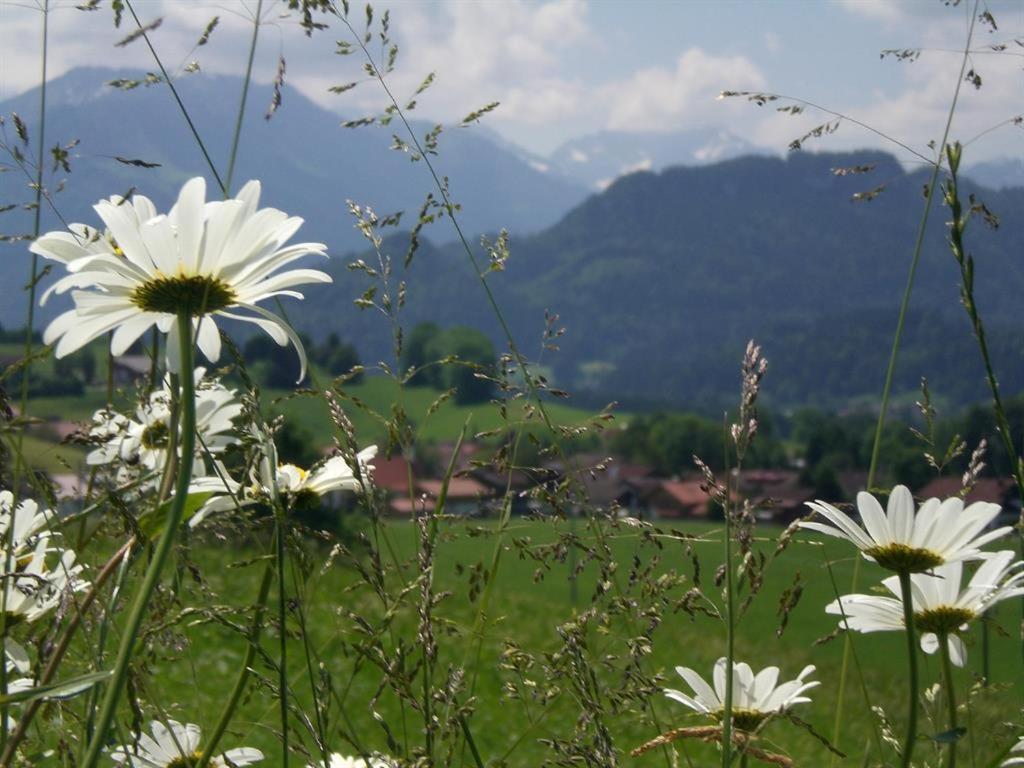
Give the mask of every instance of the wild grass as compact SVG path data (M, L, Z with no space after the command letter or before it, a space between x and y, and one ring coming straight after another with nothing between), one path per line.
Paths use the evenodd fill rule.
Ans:
M569 528L566 520L513 520L509 526L507 552L496 578L491 618L482 647L472 732L487 765L540 765L548 753L541 739L570 737L579 712L571 692L563 690L547 705L535 701L525 705L507 695L508 685L540 694L548 684L540 670L544 655L560 651L556 616L566 621L586 610L598 575L596 566L585 567L578 577L578 603L572 603L568 565L558 565L536 581L537 563L517 555L518 544L544 545ZM832 583L849 584L854 560L844 543L802 536L768 572L761 596L738 622L736 658L755 667L778 665L784 678L794 677L806 663L814 663L822 685L809 693L815 703L793 710L821 733L829 733L843 651L841 639L815 645L834 631L837 621L822 610L835 596ZM334 677L335 691L346 704L347 728L359 735L364 747L387 751L388 744L375 712L397 732L403 714L378 671L365 667L351 679L363 635L347 616L350 611L366 616L380 615L353 570L336 566L316 578L308 596L308 625L313 648ZM175 702L185 715L210 723L223 702L225 686L245 648L236 634L207 623L190 627L183 621L148 684L147 696ZM435 573L437 591L451 594L439 607L438 623L444 633L441 666L457 664L477 607L469 598L472 567L485 560L494 536L495 522L453 519L442 522ZM838 745L855 765L873 744L872 714L865 708L859 678L861 672L872 701L896 720L905 696L903 638L897 633L882 633L855 639L859 667L846 694L843 736ZM687 688L672 669L686 665L706 676L725 645L722 625L703 616L695 618L669 604L655 633L648 662L665 687ZM995 632L992 649L992 677L988 695L971 703L971 763L984 766L1010 735L1004 724L1018 705L1013 689L1024 683L1024 675L1015 657L1015 638ZM665 538L663 548L654 547L627 525L609 525L607 533L615 561L625 570L636 555L646 562L658 557L652 579L675 573L683 577L668 603L681 600L693 584L692 562L682 542ZM187 593L254 597L258 589L258 567L226 568L224 546L200 536L189 551L203 576L204 585L186 584ZM596 673L611 689L617 684L630 635L615 618L590 636ZM255 694L243 706L232 728L241 742L272 752L276 745L274 704ZM809 734L780 721L767 728L766 736L802 766L825 765L830 753ZM692 535L705 580L711 578L720 560L722 525L711 523L678 523L663 527ZM627 751L656 735L635 714L624 711L610 721L618 750ZM418 538L412 523L397 521L385 523L399 557L412 566ZM804 593L779 637L778 600L799 574ZM689 710L654 693L666 727L700 724ZM522 678L502 666L511 646L532 653L537 662ZM690 743L681 753L681 765L705 766L715 759L716 749ZM966 689L979 674L981 657L978 632L973 633L969 667L957 675ZM299 700L309 695L302 659L296 658L290 673ZM771 551L782 528L767 526L759 528L757 550ZM939 681L938 657L921 656L926 687ZM262 551L253 543L232 546L230 561L241 562ZM662 766L665 758L656 751L624 764ZM410 616L393 627L400 638L416 631ZM865 583L878 581L885 573L869 564L861 575ZM942 731L937 700L936 722L923 726L924 734ZM1008 629L1014 623L1009 605L997 617ZM594 545L593 537L582 532L582 545ZM473 765L467 754L452 765ZM335 750L355 752L339 739ZM414 726L406 745L420 738ZM643 590L626 592L638 600Z

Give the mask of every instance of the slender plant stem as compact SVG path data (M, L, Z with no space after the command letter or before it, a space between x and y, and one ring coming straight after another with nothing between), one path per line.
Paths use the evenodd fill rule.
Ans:
M940 156L933 164L931 176L927 188L926 199L913 249L910 267L901 303L884 382L878 417L872 444L871 455L866 483L868 491L874 487L883 432L905 320L927 229L927 225L937 185L938 175L942 165ZM973 8L960 68L949 109L940 147L944 147L947 143L969 57L969 53L978 7L977 0ZM850 646L853 641L850 633L846 633L843 642L843 654L837 693L833 735L833 741L838 743L842 720L842 703L845 690L850 658ZM856 592L860 574L860 558L854 564L850 593Z
M726 484L725 498L722 505L725 519L724 552L725 575L726 649L725 692L722 717L722 768L729 768L732 761L732 742L733 732L732 711L734 694L735 632L735 614L732 551L732 524L730 502L731 483L727 464L726 469Z
M956 762L956 753L959 739L955 736L958 728L957 715L957 709L954 680L949 645L949 636L944 633L939 636L939 641L943 678L943 682L946 692L948 711L948 731L951 738L946 763L947 768L955 768Z
M267 563L262 578L248 638L248 647L229 698L216 725L208 738L196 768L206 768L220 740L228 727L244 691L256 653L263 624L263 618L275 569L273 561Z
M981 356L992 400L997 429L1011 465L1011 473L1016 483L1019 498L1024 498L1024 467L1014 444L1011 430L992 363L985 330L974 296L974 259L966 250L964 235L968 218L963 213L958 184L958 174L962 148L959 142L945 147L950 174L944 193L944 199L951 213L949 244L961 274L960 298L971 323ZM1019 556L1024 560L1024 538L1019 527L1016 536ZM1021 636L1021 653L1024 657L1024 636ZM1024 600L1021 600L1021 608L1024 621ZM986 654L988 646L984 646Z
M281 768L287 768L289 760L288 697L287 650L287 633L285 551L284 537L285 533L284 512L279 508L275 512L276 565L278 580L278 615L280 640L279 645L279 692L282 752Z
M138 17L132 5L131 0L125 0L125 4L132 16L163 77L164 81L168 86L208 166L218 185L222 190L226 190L226 186L219 175L213 162L173 82L151 42L149 36Z
M918 686L917 642L914 624L911 579L909 572L899 572L899 579L904 616L905 634L907 640L909 677L908 684L909 690L908 703L907 735L903 747L901 765L905 768L910 768L912 764L912 756L915 745L917 732L917 708Z
M188 310L182 310L177 318L180 346L181 374L181 458L179 463L175 494L171 501L163 532L153 552L152 558L129 614L119 648L111 679L106 688L95 731L82 764L83 768L95 768L100 758L108 730L114 718L119 698L127 676L127 672L142 623L165 563L175 542L187 499L195 450L195 430L196 418L191 331L192 318ZM173 452L168 452L168 461L173 460Z
M245 111L250 84L261 19L263 0L258 0L253 23L253 29L238 113L231 147L225 181L221 187L225 198L230 196L237 155L244 119Z
M107 580L135 544L135 537L130 537L128 541L112 556L99 572L81 603L74 610L38 681L38 685L45 686L53 680L74 635L84 615L89 609ZM0 758L0 767L5 768L11 765L18 746L27 734L29 725L46 700L40 698L32 701L27 705L8 741Z
M41 230L41 220L45 150L48 44L49 0L44 0L42 8L43 19L42 38L40 104L35 191L33 238L38 238ZM20 414L23 419L27 416L29 384L32 362L32 352L35 300L38 277L38 256L33 252L31 259L31 269L24 346L24 362L20 392ZM22 451L24 428L19 432L13 480L14 493L18 492L20 475L23 465ZM5 671L2 676L4 683L2 692L6 694L6 676ZM6 704L3 708L3 717L6 718Z
M293 558L292 565L293 579L296 591L295 613L300 625L300 629L315 718L316 739L324 766L328 766L330 762L330 754L327 747L327 725L324 714L325 708L324 704L321 700L314 668L314 659L316 652L310 644L306 618L305 606L309 600L308 581L303 581Z

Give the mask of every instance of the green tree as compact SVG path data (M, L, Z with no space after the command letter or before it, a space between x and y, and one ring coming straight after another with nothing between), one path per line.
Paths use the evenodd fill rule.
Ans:
M401 368L403 373L415 368L420 369L410 379L409 384L413 386L431 386L438 387L442 386L441 373L437 366L422 367L431 361L428 350L441 334L441 329L434 323L426 322L416 325L404 340L402 349Z
M299 370L299 364L294 350L290 346L281 346L265 334L258 334L251 337L244 345L243 354L247 364L251 367L253 375L267 387L286 389L292 389L295 385ZM299 334L304 347L310 348L310 339L303 334Z
M328 337L325 343L314 348L311 354L314 361L321 366L332 376L337 376L347 373L354 367L360 364L358 353L353 345L342 342L338 334L332 332ZM350 381L357 382L363 377L361 373L353 377Z
M497 356L492 342L480 331L466 326L455 326L434 337L426 348L427 358L433 360L453 356L458 360L447 364L440 373L441 387L455 389L454 401L459 404L472 404L485 402L491 398L494 388L493 382L485 378L480 378L477 374L493 375Z

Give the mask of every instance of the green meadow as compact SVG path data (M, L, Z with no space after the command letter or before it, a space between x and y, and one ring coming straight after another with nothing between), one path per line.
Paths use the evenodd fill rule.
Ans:
M599 577L595 563L584 566L573 590L567 564L552 561L539 579L538 562L523 553L550 542L573 524L566 520L532 521L513 519L500 541L501 556L483 632L473 634L481 598L471 584L475 566L487 568L497 541L496 522L442 521L434 565L434 589L448 595L435 607L436 631L449 633L442 640L437 675L479 657L478 673L460 698L472 701L468 724L485 766L538 766L550 755L542 743L548 739L570 739L581 710L579 690L544 671L545 657L562 649L558 627L587 612ZM632 759L627 752L658 735L654 718L663 730L704 722L654 689L646 705L600 698L622 686L627 648L651 623L653 644L640 661L643 673L656 677L656 686L689 689L673 670L677 664L692 667L707 679L724 646L723 623L699 612L693 617L681 608L685 594L695 586L694 556L705 597L694 604L712 611L722 602L712 579L722 558L721 530L711 524L680 524L678 529L696 537L685 543L673 535L644 537L636 527L604 521L600 530L618 567L607 581L608 592L586 634L585 651L593 661L593 686L607 714L603 721L627 765L706 766L716 759L714 746L678 740L674 756L660 749ZM849 593L856 560L846 542L826 542L801 534L769 568L762 589L740 620L736 658L758 668L781 666L780 681L795 678L807 663L818 667L811 677L822 684L808 693L814 702L793 710L820 734L832 737L839 705L839 747L850 757L843 765L859 765L880 736L869 706L881 706L902 738L906 688L905 639L898 633L853 636L843 699L838 690L844 654L843 636L822 642L837 624L823 609L838 590ZM358 749L388 751L388 739L376 716L388 724L398 751L422 744L420 713L382 684L382 674L355 650L365 638L351 613L375 625L387 613L355 568L338 559L321 571L327 551L313 548L310 580L302 604L313 654L330 674L333 693L328 719L359 740ZM177 703L171 713L201 724L215 722L240 663L244 644L235 632L187 613L168 630L166 653L156 660L150 700ZM990 687L964 704L964 765L984 766L1014 738L1007 722L1017 718L1019 699L1004 684L1021 685L1020 646L1006 631L1015 625L1018 606L1004 603L989 634ZM182 605L241 606L255 600L262 565L249 562L267 549L255 541L219 540L210 533L193 541L190 552L203 582L186 581L184 589L198 592L206 602L183 598ZM238 711L224 746L255 745L270 754L279 749L277 701L253 696ZM791 756L799 766L828 766L830 754L814 736L786 721L768 723L761 746ZM389 521L378 532L383 558L397 557L407 583L418 576L416 526L406 521ZM611 608L639 598L644 580L630 581L635 564L680 580L657 601L660 616L641 619ZM298 601L290 606L289 685L292 694L309 704L309 672L298 638ZM980 674L984 656L979 628L971 629L968 667L958 671L961 695ZM416 638L415 596L395 612L387 638ZM926 715L920 728L923 740L941 730L943 699L931 702L925 698ZM534 654L533 664L514 672L501 666L511 641ZM803 592L780 634L779 598L796 582ZM871 591L884 575L873 564L861 562L857 590ZM771 554L782 529L759 528L756 550ZM938 658L921 654L923 688L938 681ZM576 521L582 556L596 542L585 521ZM278 631L268 626L262 639L270 659L278 654ZM329 725L335 752L357 752ZM254 671L272 685L277 672L259 660ZM936 764L937 753L924 743L917 758ZM468 751L454 756L452 765L474 765ZM524 702L508 696L510 688L535 694ZM393 596L401 578L395 569L390 576ZM555 694L546 702L540 694L552 686ZM414 645L407 664L420 658ZM244 623L224 608L222 616Z

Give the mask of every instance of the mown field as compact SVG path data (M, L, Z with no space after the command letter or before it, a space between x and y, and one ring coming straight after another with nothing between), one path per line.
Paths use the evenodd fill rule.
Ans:
M506 425L495 405L489 402L470 405L460 405L449 399L431 408L441 395L440 391L427 387L398 387L392 379L376 376L343 387L344 396L348 399L345 409L362 444L382 442L386 434L381 418L391 418L393 403L400 402L413 425L417 439L423 441L453 440L468 422L469 434L496 429ZM262 403L267 417L280 414L304 436L318 446L327 446L336 432L324 399L314 395L293 395L277 390L266 390L262 393ZM108 402L104 388L90 388L81 396L31 398L28 411L33 418L87 421ZM556 424L579 424L593 413L559 402L551 402L546 405L551 417ZM25 452L30 461L39 455L51 467L60 455L72 464L83 453L67 445L54 454L48 454L39 446ZM508 418L510 422L522 421L523 413L518 401L509 407ZM128 406L132 401L132 392L120 389L115 396L115 403ZM47 442L46 426L36 427L41 442ZM326 385L331 379L321 376L317 380Z
M536 580L537 562L520 556L514 540L536 546L553 540L570 523L513 520L503 539L503 552L479 652L469 725L485 766L539 766L549 754L541 740L570 738L580 711L577 694L561 680L559 693L550 703L516 701L504 694L507 686L539 691L551 683L543 670L544 654L560 650L559 625L587 611L597 575L593 563L583 569L573 602L566 564L554 564L541 581ZM793 679L808 662L817 665L813 703L796 711L820 733L833 733L843 640L814 644L836 626L822 609L834 596L833 580L848 592L854 562L849 550L838 542L821 543L802 536L769 570L762 591L740 621L736 656L758 668L773 664L782 667L782 679ZM382 674L352 649L364 639L349 611L376 624L385 612L356 570L339 562L319 572L327 550L312 549L314 575L303 604L315 656L331 674L334 693L330 716L360 741L360 748L387 751L388 741L375 713L388 725L400 750L422 743L418 713L381 684ZM643 542L634 527L605 525L604 531L619 568L608 584L612 596L643 600L644 580L630 581L632 563L655 563L653 577L676 572L685 576L662 603L651 650L642 661L644 672L658 676L663 685L689 690L672 670L675 665L691 666L706 676L724 647L722 624L706 616L693 617L675 608L693 584L694 566L682 543L672 537ZM165 638L166 656L154 662L155 678L147 699L166 702L172 715L210 726L221 709L241 659L243 645L235 633L192 616L184 617ZM840 747L849 755L837 765L861 765L876 739L864 695L896 721L896 734L902 736L905 701L905 644L901 635L855 636L853 660L842 706ZM473 565L489 563L496 540L494 523L457 521L443 523L435 560L435 588L451 594L436 608L441 671L476 657L471 629L480 603L470 599ZM970 701L961 720L968 726L962 765L983 766L1013 735L1002 723L1020 721L1021 650L1013 638L991 633L991 686ZM190 552L202 575L202 585L188 580L183 588L203 593L199 604L241 606L255 598L261 566L228 567L266 552L256 540L211 540L209 535L195 539ZM632 704L617 709L606 701L606 725L627 766L707 766L715 760L713 746L677 743L678 756L657 750L635 759L624 753L657 735L649 716L641 718ZM641 632L637 622L612 616L606 622L594 621L587 635L587 653L595 663L594 686L606 696L622 684L620 663L630 640ZM270 753L279 749L277 701L256 694L243 705L223 746L252 745ZM805 766L830 765L830 754L808 733L785 722L775 722L764 733L770 745ZM719 591L710 583L721 557L720 531L708 523L685 527L699 538L690 545L699 560L703 590L716 601ZM409 522L390 522L382 530L381 548L398 556L407 580L415 577L416 532ZM413 606L397 613L385 636L388 645L400 642L413 651L407 663L417 662L416 617ZM649 706L663 729L700 723L682 706L655 692ZM300 643L290 643L288 669L292 694L308 702L309 676ZM777 612L780 595L799 576L804 592L781 637ZM535 655L535 664L521 678L500 666L508 642ZM968 668L959 672L961 699L983 663L978 631L974 629ZM922 681L929 686L939 679L937 658L922 655ZM862 591L876 583L882 574L866 562L859 575ZM771 552L779 529L760 529L758 547ZM277 631L269 627L263 636L266 653L277 656ZM1017 605L1004 605L998 618L1008 628L1015 624ZM945 728L924 718L921 734L937 733ZM468 751L455 757L453 765L474 765ZM257 673L272 681L276 673L258 661ZM581 523L578 530L584 547L595 543ZM341 752L356 750L340 739L330 746ZM919 758L935 757L928 744L923 743ZM299 620L293 604L289 622ZM941 698L928 708L940 712ZM279 753L268 764L280 765Z

